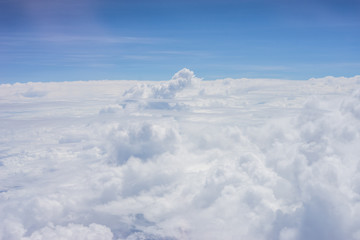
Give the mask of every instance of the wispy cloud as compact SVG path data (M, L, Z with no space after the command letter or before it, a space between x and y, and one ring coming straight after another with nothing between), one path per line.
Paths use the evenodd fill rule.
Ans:
M82 35L62 35L56 34L52 35L47 35L22 35L4 36L0 36L0 44L7 44L23 42L37 42L60 43L101 43L112 44L125 43L148 44L153 44L157 43L161 41L165 41L165 39L157 38L142 37L122 36L104 36Z
M199 51L186 50L182 51L174 50L160 50L156 51L152 51L148 52L151 54L162 55L169 55L186 56L194 56L205 57L209 57L211 54L209 52Z
M153 56L147 55L126 55L122 56L122 58L130 60L152 60L156 57Z
M292 68L291 66L279 65L269 65L265 64L261 65L247 64L211 64L212 67L218 67L235 70L257 71L275 71L288 70Z

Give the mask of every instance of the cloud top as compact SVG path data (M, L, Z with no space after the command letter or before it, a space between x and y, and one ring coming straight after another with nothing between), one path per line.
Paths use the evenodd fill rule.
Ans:
M161 83L160 85L150 84L142 84L135 87L125 92L124 96L131 98L149 98L166 99L170 99L175 97L177 93L181 92L187 88L190 88L198 86L201 80L195 76L194 72L186 68L184 68L178 72L167 82Z
M191 70L183 69L166 82L113 81L0 85L0 117L2 125L0 132L0 239L12 240L61 239L255 239L307 240L324 239L359 239L360 211L358 200L360 196L360 93L360 77L312 79L308 81L288 81L269 79L231 79L202 82Z

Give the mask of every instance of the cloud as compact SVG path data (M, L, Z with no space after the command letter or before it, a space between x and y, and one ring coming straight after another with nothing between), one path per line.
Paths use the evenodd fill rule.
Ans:
M360 194L359 153L360 137L359 98L360 76L349 78L328 77L303 81L292 81L268 79L222 79L214 81L200 81L191 70L183 69L166 82L110 81L9 84L0 86L0 116L2 120L0 150L0 239L239 239L359 239L360 212L358 201ZM42 97L23 97L26 92L47 92Z
M158 98L156 99L166 98L164 99L174 98L176 94L187 88L194 87L200 83L201 79L195 77L194 73L188 69L184 68L175 74L172 79L159 85L160 84L142 84L130 89L124 93L124 97L131 98Z
M125 108L129 108L136 106L136 108L148 109L169 110L185 110L188 106L182 101L169 101L169 99L173 99L176 97L181 97L182 92L186 96L194 96L201 93L200 85L201 79L196 77L193 72L188 69L184 68L178 72L169 81L153 84L155 83L142 83L135 86L125 91L123 95L124 99L119 103Z
M158 42L163 39L155 38L136 37L128 36L107 36L102 34L97 36L91 35L84 35L54 34L50 35L42 34L40 35L16 35L4 36L0 37L1 44L16 44L33 42L42 43L50 43L73 44L84 44L88 43L95 44L129 44L133 43L142 44L149 44ZM86 57L86 55L82 54L77 54L77 56Z
M55 226L51 225L44 228L31 234L30 238L22 238L25 240L29 240L56 239L60 239L89 240L109 240L113 239L113 235L109 229L101 225L95 224L90 224L88 228L82 225L72 224L67 225L69 226Z
M178 140L179 135L177 131L174 127L161 125L146 123L141 123L128 126L125 128L121 125L114 129L111 129L109 135L111 147L108 151L113 152L114 157L113 161L118 164L126 163L130 157L134 157L139 158L145 161L155 156L165 152L173 151Z
M40 91L34 91L30 89L31 90L29 90L21 95L25 96L23 97L31 98L42 97L46 95L46 92Z

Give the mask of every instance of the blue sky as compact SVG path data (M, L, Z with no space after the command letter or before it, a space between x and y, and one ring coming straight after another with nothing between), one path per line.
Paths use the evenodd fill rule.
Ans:
M0 83L7 83L37 81L64 81L110 79L166 80L183 67L191 69L200 77L211 79L230 77L301 79L331 75L336 76L352 76L360 74L360 1L342 0L314 1L306 0L299 1L291 0L208 0L179 1L169 0L134 0L130 1L112 0L64 0L60 1L36 0L0 0Z

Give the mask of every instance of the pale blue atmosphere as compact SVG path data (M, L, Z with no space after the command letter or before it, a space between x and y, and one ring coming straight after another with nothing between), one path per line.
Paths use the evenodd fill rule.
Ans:
M80 0L76 1L16 0L0 0L0 83L8 83L37 81L65 81L110 79L147 80L167 80L176 72L185 67L194 71L198 76L208 80L230 77L296 79L304 79L327 76L344 76L349 77L360 74L360 1L313 1L277 0L273 1L261 0L250 1L214 0L177 1L153 0L116 1Z

